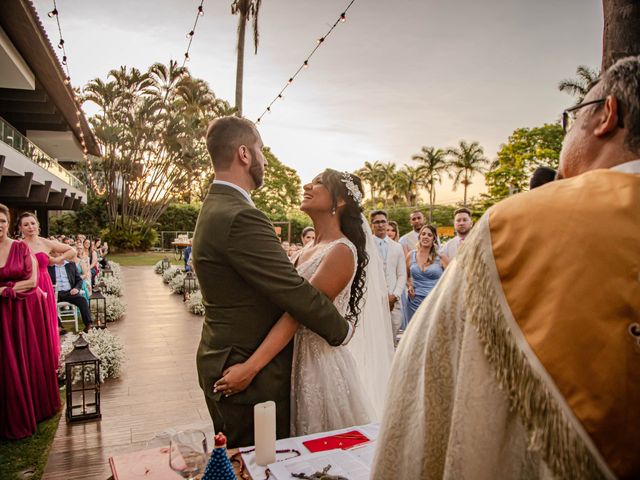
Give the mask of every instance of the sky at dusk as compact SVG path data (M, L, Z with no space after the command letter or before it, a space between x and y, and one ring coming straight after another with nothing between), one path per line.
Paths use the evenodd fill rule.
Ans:
M445 148L455 146L460 139L480 142L491 160L513 130L556 121L573 99L557 90L558 81L574 76L577 65L600 66L602 34L602 6L600 0L479 1L475 0L355 0L344 23L340 23L306 68L258 126L264 141L284 163L296 169L304 183L326 167L352 171L368 160L407 164L423 145ZM107 2L80 0L57 0L73 84L77 87L122 65L145 69L155 62L182 61L199 0L111 0ZM249 28L245 61L244 115L255 121L348 4L349 0L263 0L260 15L260 44L257 55L253 54L253 39ZM217 96L234 103L237 17L230 14L230 1L204 1L205 14L199 21L187 65L193 75L207 81ZM53 7L50 0L33 1L54 46L58 39L54 20L45 15ZM436 190L439 203L460 200L463 191L452 192L448 181ZM470 193L483 192L482 177L475 177Z

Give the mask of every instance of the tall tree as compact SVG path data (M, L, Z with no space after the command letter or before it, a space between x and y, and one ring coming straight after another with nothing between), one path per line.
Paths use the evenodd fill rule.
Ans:
M462 139L457 148L448 149L447 154L451 157L450 162L450 166L452 170L453 186L454 191L461 183L464 188L464 199L463 204L467 206L467 189L472 183L471 179L475 173L484 173L484 167L489 161L484 155L483 148L476 142L468 143Z
M301 202L302 190L302 184L296 170L283 164L271 151L268 147L264 147L263 152L268 164L265 172L264 185L252 194L252 198L258 208L270 217L271 220L284 220L289 212L298 208Z
M449 167L447 160L447 155L444 150L433 147L422 146L421 153L412 156L412 159L420 163L419 171L423 179L422 183L427 190L429 195L429 222L432 223L434 205L435 205L436 194L435 183L441 183L441 176Z
M382 167L380 171L380 191L384 194L385 202L387 204L390 200L394 201L394 179L397 173L395 164L391 162L382 163Z
M375 203L376 199L376 194L381 183L384 174L383 172L384 168L382 162L378 161L372 162L365 161L365 165L354 173L360 177L362 181L368 184L372 201Z
M171 61L169 65L155 64L146 72L123 67L110 72L106 82L100 79L91 80L84 90L85 100L94 102L100 110L90 120L104 153L98 168L100 172L99 178L106 191L107 211L111 225L126 230L135 224L151 228L171 200L188 189L193 177L210 167L202 140L208 123L212 119L228 111L230 105L214 96L206 83L190 76L186 70Z
M245 48L245 36L247 23L252 20L255 54L257 51L259 40L259 33L258 22L261 0L233 0L231 7L231 13L239 16L237 34L238 32L237 53L236 86L235 99L236 116L242 117L243 101L244 54Z
M557 170L564 133L559 123L555 123L533 128L518 128L509 137L507 142L501 146L498 152L496 161L492 164L490 169L485 175L485 179L488 189L488 197L489 203L494 203L515 192L519 192L528 189L528 181L535 168L542 166L548 166Z
M565 92L575 97L576 101L576 105L582 102L582 101L592 85L597 79L600 73L598 70L590 68L581 64L576 70L576 79L565 79L558 83L558 88L561 92Z
M416 204L418 197L418 190L421 185L421 175L420 167L414 167L406 165L398 171L394 179L394 189L399 197L403 197L409 206Z
M604 25L603 36L603 52L601 70L604 71L619 59L628 56L635 56L640 55L640 2L637 0L603 0Z

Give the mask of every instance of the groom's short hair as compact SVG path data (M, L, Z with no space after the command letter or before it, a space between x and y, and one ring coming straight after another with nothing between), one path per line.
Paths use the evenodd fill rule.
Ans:
M242 144L251 149L257 140L257 131L253 123L247 119L233 116L226 116L215 119L211 122L208 128L206 138L207 149L212 159L214 170L219 171L228 170L232 163L236 151Z

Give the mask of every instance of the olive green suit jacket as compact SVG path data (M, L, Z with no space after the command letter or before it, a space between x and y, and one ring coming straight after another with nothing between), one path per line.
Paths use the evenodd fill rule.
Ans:
M285 253L271 223L265 215L249 203L242 193L227 185L213 184L204 202L198 218L193 240L193 264L200 286L206 311L197 358L199 379L207 400L228 404L249 405L269 400L289 402L293 341L288 344L255 378L246 390L227 398L213 392L213 385L227 367L248 359L284 312L288 312L298 321L327 340L330 345L341 345L348 333L348 323L339 314L330 300L298 275Z

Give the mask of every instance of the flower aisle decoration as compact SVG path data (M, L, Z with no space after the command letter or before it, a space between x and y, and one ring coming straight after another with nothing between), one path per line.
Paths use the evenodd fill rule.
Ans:
M163 273L162 260L160 260L155 264L153 268L155 273L160 275Z
M120 339L107 329L92 329L87 333L83 334L85 339L89 345L91 352L100 359L100 382L104 382L106 378L117 378L120 374L125 360L124 348ZM64 379L65 373L65 358L74 348L73 342L78 339L78 335L70 334L66 334L61 345L58 373L59 378Z
M184 280L185 276L186 276L184 272L179 271L174 277L170 280L169 285L170 288L174 294L184 294Z
M121 267L118 263L113 261L109 261L108 263L109 267L113 273L113 276L117 278L121 281L122 279Z
M163 274L162 275L163 281L165 284L169 284L169 283L173 277L180 273L180 269L177 268L172 266L165 270Z
M107 295L113 295L120 296L122 291L122 283L120 279L114 275L114 276L103 277L100 279L105 285L102 290L102 294Z
M186 300L185 304L187 308L190 312L201 316L205 316L205 308L202 302L202 294L200 290L198 290L190 295L188 299Z
M119 297L115 295L105 294L106 306L106 322L114 322L122 318L126 310L126 303ZM96 315L95 308L96 310L96 305L92 303L91 306L91 311L92 315Z

